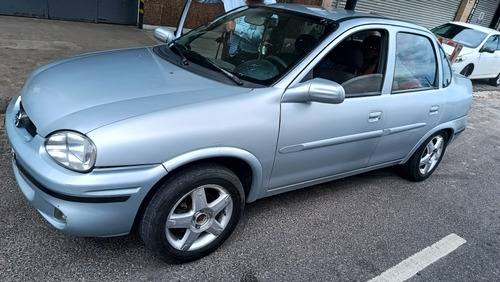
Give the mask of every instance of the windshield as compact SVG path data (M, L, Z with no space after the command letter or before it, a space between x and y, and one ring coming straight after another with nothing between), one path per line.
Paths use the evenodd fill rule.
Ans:
M449 23L438 26L430 30L435 34L445 38L450 39L465 46L469 48L475 48L479 46L479 45L484 39L487 35L486 33L466 27Z
M307 54L336 27L335 22L294 12L261 6L252 8L247 7L236 10L190 32L174 41L168 47L188 61L226 74L238 85L241 80L264 85L270 85L281 77Z

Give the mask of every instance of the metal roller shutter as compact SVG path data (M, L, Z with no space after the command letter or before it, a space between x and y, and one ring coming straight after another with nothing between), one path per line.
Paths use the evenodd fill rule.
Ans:
M356 7L356 11L372 13L395 19L401 20L418 24L428 28L432 28L441 24L454 20L456 14L461 1L462 0L449 0L445 1L439 0L430 0L426 1L416 0L408 0L404 1L396 0L358 0ZM344 8L346 0L333 0L333 7Z
M500 0L477 0L476 4L472 13L468 20L469 23L475 24L487 27L491 24L495 13L497 9L500 4Z

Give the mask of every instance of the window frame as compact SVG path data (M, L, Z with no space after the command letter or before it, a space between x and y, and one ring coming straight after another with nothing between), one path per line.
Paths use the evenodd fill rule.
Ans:
M482 49L486 48L490 40L491 39L496 38L496 47L493 48L494 51L496 51L500 50L500 35L496 35L494 34L487 38L487 39L483 45ZM493 39L492 43L494 41Z
M441 78L441 87L446 88L452 84L453 79L454 75L453 70L451 66L451 64L448 58L448 56L442 47L443 46L438 45L440 57L442 73ZM445 69L447 69L450 77L449 82L446 81L445 73Z
M360 75L340 83L341 85L354 79L374 77L378 74L381 75L379 88L377 91L361 92L353 92L349 93L346 91L345 99L363 97L381 96L383 94L384 86L388 74L389 50L390 39L391 30L382 25L377 25L375 26L364 26L345 31L343 35L338 37L343 39L329 49L329 50L323 57L312 69L309 75L306 76L307 80L317 77L312 74L316 68L318 68L323 61L328 58L328 57L333 50L343 42L351 40L358 34L374 32L378 32L381 37L379 52L379 57L376 69L373 74ZM327 79L333 82L338 83L331 79Z
M437 55L435 47L435 41L426 34L422 33L418 33L407 29L401 29L394 32L394 41L393 47L394 52L392 64L393 64L392 75L390 90L391 95L394 94L400 94L432 90L441 88L441 76L442 70L440 70L441 64L440 66L439 58ZM394 88L395 79L397 76L398 50L398 34L406 34L420 37L428 42L428 46L427 50L432 52L433 54L435 68L434 69L434 81L433 85L403 89ZM417 77L415 74L415 80Z

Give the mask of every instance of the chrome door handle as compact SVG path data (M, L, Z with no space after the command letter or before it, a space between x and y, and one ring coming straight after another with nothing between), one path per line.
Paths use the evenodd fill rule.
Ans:
M429 115L434 115L438 114L439 110L439 106L433 106L430 108Z
M375 112L370 112L368 122L377 122L381 120L382 116L382 111L373 111Z

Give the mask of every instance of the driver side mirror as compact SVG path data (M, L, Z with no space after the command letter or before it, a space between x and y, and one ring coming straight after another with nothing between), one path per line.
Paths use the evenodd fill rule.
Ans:
M487 46L483 47L480 51L481 52L494 53L495 51L493 48L489 47L485 47Z
M343 87L339 84L335 82L328 80L320 78L315 78L288 89L285 93L282 100L283 103L303 103L314 102L335 104L339 104L343 102L345 98L345 91Z
M167 44L171 42L176 38L175 33L172 29L165 27L159 27L154 29L154 35L155 39L156 39L163 43L167 43Z

